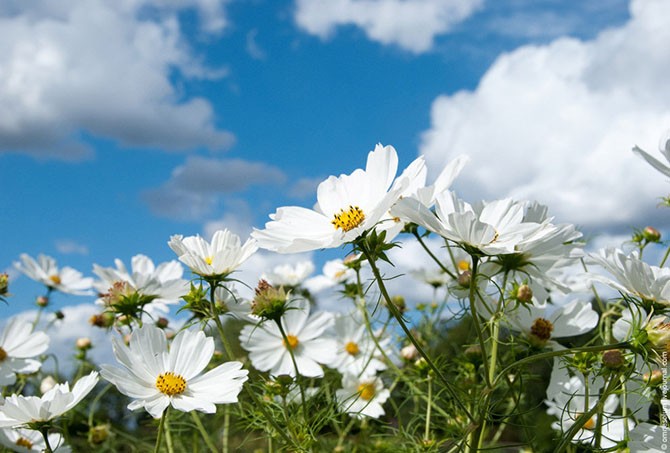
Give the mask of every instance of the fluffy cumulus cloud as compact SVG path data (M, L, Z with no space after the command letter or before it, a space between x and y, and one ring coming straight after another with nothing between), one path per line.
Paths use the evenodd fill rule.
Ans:
M285 183L286 177L281 170L271 165L261 162L254 162L241 159L217 159L194 156L188 158L184 164L176 167L173 171L170 179L160 187L146 191L143 195L144 200L155 214L167 217L181 219L196 219L201 218L210 213L216 206L221 194L230 194L242 191L254 185L281 184Z
M353 25L362 29L369 39L385 44L393 44L413 53L421 53L430 49L436 36L447 32L454 26L467 18L482 6L484 0L297 0L294 19L298 26L307 32L323 39L330 37L339 26Z
M576 223L588 228L612 227L626 229L646 221L661 227L668 227L667 214L656 207L659 197L668 194L667 180L630 151L635 144L658 154L658 139L670 126L670 92L666 89L670 63L666 52L670 31L664 20L670 13L670 3L663 0L633 0L630 5L631 18L624 25L606 30L590 40L559 38L545 45L528 45L500 56L491 66L474 91L464 91L438 97L432 105L431 126L422 136L421 150L434 171L458 154L468 154L473 158L456 182L456 187L469 199L493 199L510 196L520 199L536 199L548 205L560 221Z
M211 103L199 97L183 98L175 82L179 78L219 78L225 75L225 68L213 69L205 67L192 52L180 28L179 13L185 10L195 10L201 18L199 22L202 34L221 32L226 23L224 2L217 0L132 0L112 1L96 0L30 1L11 0L0 3L0 103L0 151L26 152L43 157L55 157L74 160L82 158L91 152L79 139L84 134L112 139L124 145L179 150L201 146L212 149L224 149L232 143L232 134L217 128Z

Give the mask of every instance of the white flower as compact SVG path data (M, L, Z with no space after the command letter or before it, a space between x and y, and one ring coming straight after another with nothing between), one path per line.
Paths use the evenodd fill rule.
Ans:
M275 266L271 272L262 274L261 279L268 281L271 285L276 286L295 287L303 283L308 276L314 272L314 265L311 261L307 260L305 261L301 261L294 264L289 263L281 265Z
M537 307L533 305L519 307L508 315L508 322L510 328L524 333L534 345L543 346L548 343L553 347L556 343L549 340L580 335L593 329L597 324L599 318L597 312L592 309L590 302L575 300L558 308L546 305L542 307Z
M649 265L639 259L637 252L628 256L619 249L608 248L601 251L597 254L590 254L591 258L614 276L616 281L597 274L591 274L592 279L606 284L623 293L627 293L647 301L655 302L663 305L670 306L670 268L661 268Z
M36 261L27 254L20 254L21 262L14 262L16 268L29 277L34 280L42 283L51 289L70 294L79 295L88 295L92 294L90 289L92 285L93 279L89 277L83 277L80 272L70 267L64 267L59 269L54 258L41 254Z
M168 304L177 304L182 296L189 292L189 282L183 279L183 267L175 260L163 263L156 267L151 259L144 255L135 255L131 261L131 272L129 272L121 260L115 259L116 268L104 268L96 264L94 266L94 273L101 279L93 285L103 297L97 302L104 304L105 295L111 295L118 290L123 296L136 292L151 299L149 306L145 307L145 311L157 310L161 312L168 312Z
M301 299L289 301L289 307L280 320L288 340L288 345L284 340L276 323L267 321L257 326L246 325L242 330L239 337L242 347L249 352L249 357L254 367L261 371L266 371L275 376L283 374L295 376L296 372L289 350L294 354L299 374L306 377L323 377L323 370L319 364L329 364L333 360L337 346L334 340L324 335L327 329L333 325L333 317L330 313L322 312L310 316L309 302Z
M221 313L229 314L238 319L255 323L259 321L259 318L251 314L251 303L249 300L241 298L235 286L232 282L227 282L224 284L221 283L216 287L214 296L215 302Z
M569 377L567 373L562 373L565 378L557 380L552 386L551 400L544 400L548 407L547 413L560 419L552 424L552 428L564 433L574 425L576 420L583 414L591 409L599 402L598 387L592 386L588 398L586 394L586 389L583 379L577 376ZM624 439L626 421L631 428L634 424L631 419L627 421L619 417L615 417L614 413L619 403L616 395L609 395L603 404L601 424L602 428L602 435L600 441L600 448L611 448ZM595 415L587 421L571 441L592 444L595 439L594 435L598 420L598 415Z
M251 235L258 240L260 247L282 253L291 253L326 248L333 248L352 241L374 227L389 210L409 181L406 179L389 191L396 174L398 161L395 149L390 146L377 145L374 151L369 153L365 170L359 169L348 175L332 176L319 184L317 191L317 203L314 210L298 207L280 207L266 224L264 230L255 230Z
M258 248L255 240L249 238L242 246L240 237L226 229L216 231L212 238L211 244L199 236L190 236L185 238L181 235L173 235L167 245L178 255L180 261L185 264L195 273L204 277L220 277L228 275L235 270L254 253Z
M35 372L40 368L41 362L31 359L43 353L47 350L49 343L49 337L43 332L33 332L33 327L31 323L17 318L12 318L7 324L0 334L0 386L11 385L15 383L17 373L28 374Z
M334 360L329 365L343 374L350 374L356 376L369 376L374 375L379 371L386 369L386 365L382 360L382 354L377 348L366 327L357 312L340 315L335 318L334 330L335 334L336 348ZM380 346L388 348L390 338L379 339Z
M640 148L636 146L632 150L639 155L647 161L651 165L657 170L670 178L670 166L665 165L645 151ZM661 139L659 144L659 148L662 154L669 163L670 161L670 130L668 130Z
M382 380L378 377L369 376L359 378L353 375L345 374L342 381L343 388L336 391L335 398L340 410L356 418L363 418L365 417L378 418L386 413L382 406L390 396L390 391L384 388Z
M16 427L28 424L48 421L60 416L74 407L93 389L98 381L98 373L94 371L88 375L81 378L76 382L71 391L68 383L58 384L48 391L41 397L17 395L11 395L5 399L4 404L0 406L0 427Z
M435 197L435 214L425 205L413 198L404 198L395 205L393 212L398 216L413 222L469 249L473 249L483 254L492 255L516 253L515 246L523 240L527 234L538 228L538 224L533 222L524 222L524 204L507 199L472 206L456 197L453 192L442 192Z
M311 292L318 292L342 283L349 283L354 281L356 277L356 271L346 264L349 262L358 259L359 255L353 256L344 260L340 259L329 260L325 263L322 269L322 275L318 275L307 280L304 286Z
M31 452L42 452L46 450L46 443L41 433L35 430L19 428L4 428L0 430L0 444L16 452L26 453ZM64 440L60 434L56 433L48 434L49 445L54 453L68 453L71 451L70 447L64 445Z
M116 386L120 392L134 399L127 407L132 410L143 408L154 418L159 418L169 405L180 411L188 412L197 410L207 413L214 413L216 409L215 404L235 403L244 383L247 379L248 370L243 370L241 362L227 362L201 375L209 363L214 352L214 340L200 331L185 330L177 334L169 349L164 331L152 325L146 324L133 332L128 347L117 338L113 339L114 354L124 368L120 368L107 365L101 366L101 375Z

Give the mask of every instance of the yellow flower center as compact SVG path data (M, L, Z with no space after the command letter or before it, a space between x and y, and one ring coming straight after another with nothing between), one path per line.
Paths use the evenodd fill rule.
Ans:
M1 346L0 349L0 362L4 361L7 357L8 354L7 353Z
M462 272L464 272L470 270L470 262L466 260L460 260L457 264L458 270Z
M334 218L331 222L336 229L342 229L345 233L359 226L365 219L365 215L363 211L357 206L349 206L348 210L341 209L339 214L335 214Z
M591 417L583 426L582 428L587 430L591 430L595 429L596 426L595 417ZM576 418L580 417L583 414L581 413L577 413L577 417Z
M209 256L208 257L204 257L206 258L204 259L206 263L206 264L211 265L212 265L213 259L213 257Z
M286 336L286 340L283 340L282 343L287 349L293 350L298 346L299 342L298 338L295 336L290 334Z
M186 380L181 376L171 372L166 372L159 375L156 379L156 388L161 392L165 394L170 396L182 394L186 389Z
M539 339L545 341L549 340L551 338L551 334L553 330L553 324L549 321L543 318L536 318L530 330L530 333Z
M353 356L355 356L359 354L359 349L358 345L354 342L349 342L345 345L345 349L347 353Z
M31 441L23 437L19 437L16 441L15 444L18 446L26 448L30 450L32 450L33 444Z
M60 285L61 283L61 279L59 275L51 275L50 277L49 275L49 280L50 280L56 285Z
M367 383L361 383L357 388L360 398L365 399L363 400L370 401L375 396L376 392L376 386L372 381Z

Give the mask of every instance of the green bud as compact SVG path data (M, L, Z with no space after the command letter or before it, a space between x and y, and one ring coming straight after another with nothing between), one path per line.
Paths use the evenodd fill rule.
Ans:
M255 315L268 320L273 320L278 322L287 309L287 303L289 294L282 287L276 288L271 285L265 280L260 280L258 286L255 290L255 296L251 305L251 312Z

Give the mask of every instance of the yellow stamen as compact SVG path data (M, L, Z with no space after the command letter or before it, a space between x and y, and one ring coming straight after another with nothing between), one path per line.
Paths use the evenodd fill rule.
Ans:
M0 349L0 362L4 361L7 357L8 354L7 353L1 346Z
M60 285L61 283L61 279L59 275L51 275L53 276L49 276L49 280L50 280L56 285Z
M362 383L358 386L357 390L361 398L369 402L375 396L376 392L376 386L372 381L367 383Z
M583 425L583 429L590 430L591 430L595 429L596 423L594 419L596 417L592 417ZM581 416L581 414L578 415Z
M335 214L334 218L331 222L336 229L342 229L345 233L359 226L365 219L365 215L363 211L357 206L349 206L348 210L341 209L339 214Z
M212 265L213 259L213 257L209 256L208 257L204 257L206 258L204 259L206 263L206 264L211 265Z
M359 354L359 349L358 345L354 342L349 342L345 345L345 349L347 353L353 356L355 356Z
M462 260L458 262L457 265L459 271L464 272L470 270L470 262L466 260Z
M170 396L182 394L186 389L186 380L181 376L171 372L166 372L159 375L156 379L156 388L161 392L165 394Z
M295 336L290 334L286 336L286 340L283 340L282 343L287 349L293 350L298 346L299 342L298 338Z
M15 444L18 446L26 448L30 450L32 450L33 444L31 441L23 437L19 437L16 441Z

